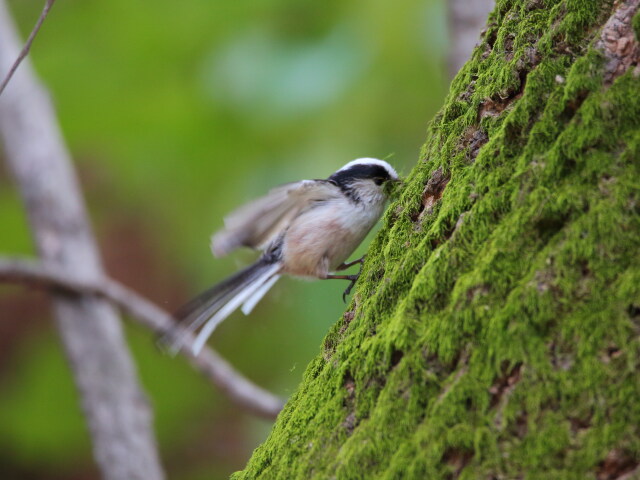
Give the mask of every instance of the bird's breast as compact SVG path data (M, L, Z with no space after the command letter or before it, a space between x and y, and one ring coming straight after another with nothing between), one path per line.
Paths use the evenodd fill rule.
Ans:
M334 202L313 208L297 217L291 224L287 230L284 238L283 253L283 271L291 275L303 277L322 278L345 261L358 246L379 218L381 209L373 209L355 205L348 202Z

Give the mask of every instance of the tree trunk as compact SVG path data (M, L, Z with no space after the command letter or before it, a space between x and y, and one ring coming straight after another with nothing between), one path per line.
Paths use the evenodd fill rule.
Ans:
M338 478L630 479L640 474L640 66L638 0L499 0L478 48L454 80L442 110L431 123L421 159L408 178L399 199L389 207L382 230L369 249L369 255L352 304L324 341L323 350L307 369L302 384L279 417L269 438L256 450L246 469L233 478Z

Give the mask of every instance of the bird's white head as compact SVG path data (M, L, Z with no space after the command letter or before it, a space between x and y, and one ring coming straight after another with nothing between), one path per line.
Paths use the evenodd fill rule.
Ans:
M340 172L347 172L349 171L357 175L363 176L369 173L369 178L373 178L376 173L380 174L380 169L386 170L386 176L391 180L398 180L398 175L395 169L386 161L374 158L368 158L359 158L349 162L337 171L336 174Z
M357 203L363 201L366 203L383 203L387 197L388 190L384 186L390 181L398 181L398 175L394 168L385 161L373 158L359 158L348 163L329 177L328 181L339 187L345 195Z

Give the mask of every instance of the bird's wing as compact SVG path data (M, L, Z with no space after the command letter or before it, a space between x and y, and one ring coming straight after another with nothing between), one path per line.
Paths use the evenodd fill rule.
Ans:
M300 212L315 203L323 202L337 197L340 193L338 187L325 180L304 180L283 185L272 190L265 196L240 207L224 219L225 227L213 235L211 242L212 251L216 257L223 256L241 246L262 250L283 231Z

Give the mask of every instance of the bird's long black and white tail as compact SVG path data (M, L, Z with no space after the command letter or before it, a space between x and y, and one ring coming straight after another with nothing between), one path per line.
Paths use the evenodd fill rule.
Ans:
M176 317L180 322L174 331L168 333L163 340L168 344L171 352L175 353L182 347L186 335L193 333L202 326L191 348L194 354L198 354L210 336L218 325L231 314L240 307L244 314L248 315L255 306L280 277L280 265L262 258L252 265L240 271L201 294L178 310Z

